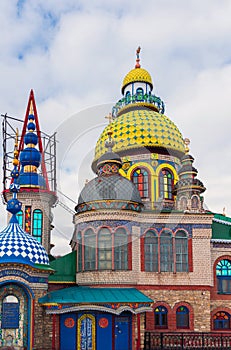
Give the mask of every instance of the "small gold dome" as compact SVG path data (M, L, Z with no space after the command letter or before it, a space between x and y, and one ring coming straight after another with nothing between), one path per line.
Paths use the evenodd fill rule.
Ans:
M152 79L150 73L149 75L148 71L142 68L134 68L126 75L123 81L122 88L122 94L124 91L125 87L129 84L133 82L144 82L150 84L152 88L153 86Z
M176 125L166 116L148 108L143 108L141 109L131 110L119 116L104 129L96 145L95 152L95 158L93 162L93 168L98 159L106 152L105 143L108 137L108 131L111 129L113 133L113 137L115 144L113 152L120 154L120 152L125 152L132 149L137 149L145 147L158 148L164 148L171 154L175 154L178 156L183 156L185 151L183 137Z

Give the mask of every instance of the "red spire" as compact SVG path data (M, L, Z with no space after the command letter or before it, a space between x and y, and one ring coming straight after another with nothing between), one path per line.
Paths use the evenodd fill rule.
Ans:
M136 55L137 59L136 57L136 63L135 68L140 68L141 67L139 62L140 62L139 54L140 54L141 47L139 46L136 51Z
M34 94L33 90L31 89L30 93L27 107L23 126L22 133L19 146L19 154L24 148L24 137L26 133L27 130L28 118L30 114L33 114L35 119L36 130L38 138L38 147L41 154L41 159L42 157L41 164L42 176L44 177L46 185L46 188L49 192L49 184L48 179L45 162L44 155L43 147L42 143L41 134L38 117Z

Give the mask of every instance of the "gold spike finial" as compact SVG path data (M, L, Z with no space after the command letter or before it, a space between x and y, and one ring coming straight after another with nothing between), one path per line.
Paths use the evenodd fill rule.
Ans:
M189 147L188 147L190 143L190 140L187 138L184 139L185 150L185 154L188 154L189 152Z
M15 164L17 167L19 163L18 158L19 153L18 150L18 137L19 131L18 133L18 128L16 128L15 144L14 147L14 158L12 162L14 166Z

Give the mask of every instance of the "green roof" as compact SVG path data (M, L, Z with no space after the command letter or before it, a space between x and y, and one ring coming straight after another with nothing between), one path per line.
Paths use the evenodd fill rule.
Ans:
M231 218L225 216L221 214L215 214L213 219L212 226L212 239L223 240L230 240L231 242Z
M104 303L102 304L109 303L150 303L154 301L149 298L141 292L134 288L99 288L83 287L75 286L71 287L49 292L43 297L39 298L39 303L44 304L56 304L85 303L93 304Z
M62 257L56 259L50 262L50 266L54 271L55 269L55 273L49 276L49 283L75 283L76 279L76 251L74 251Z

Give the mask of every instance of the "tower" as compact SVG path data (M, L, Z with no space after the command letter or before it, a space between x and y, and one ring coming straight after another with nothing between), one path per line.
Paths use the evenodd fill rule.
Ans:
M21 189L18 198L22 204L22 208L17 214L17 218L20 225L27 233L35 237L44 247L49 254L51 248L50 243L50 239L52 227L52 216L51 209L56 204L57 200L55 185L51 190L48 176L47 165L45 159L45 154L43 145L42 134L40 130L39 120L33 91L31 90L27 107L24 121L18 149L19 155L19 176L17 181ZM5 189L3 192L3 196L6 202L8 202L9 196L9 190ZM53 154L53 158L55 161L55 157ZM54 178L52 182L56 182Z

